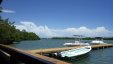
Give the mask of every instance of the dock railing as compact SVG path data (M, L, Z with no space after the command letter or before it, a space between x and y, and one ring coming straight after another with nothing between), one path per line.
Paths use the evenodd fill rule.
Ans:
M13 48L9 46L3 45L0 44L0 64L2 63L3 64L55 64L51 62L40 58L36 57L25 52L21 50Z
M80 47L82 46L73 47L69 47L55 48L46 49L38 50L40 49L32 50L25 51L18 49L14 48L10 46L0 44L0 64L71 64L57 59L56 59L41 55L40 56L40 52L41 54L46 53L51 53L61 51L72 49L75 49ZM102 44L100 45L91 45L92 49L102 49L110 47L113 47L113 44ZM2 63L3 62L5 63Z

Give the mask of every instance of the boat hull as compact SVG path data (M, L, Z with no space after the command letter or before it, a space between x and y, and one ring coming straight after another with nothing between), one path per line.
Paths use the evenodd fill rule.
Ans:
M105 44L108 44L103 42L104 41L98 40L94 40L90 43L93 45Z
M61 57L72 57L82 55L87 53L91 51L92 47L91 49L91 46L83 46L85 47L81 47L79 48L66 51L64 51L60 52Z
M88 43L84 43L80 42L76 42L74 43L65 43L64 46L67 46L69 47L72 46L70 47L75 46L88 46L90 44Z

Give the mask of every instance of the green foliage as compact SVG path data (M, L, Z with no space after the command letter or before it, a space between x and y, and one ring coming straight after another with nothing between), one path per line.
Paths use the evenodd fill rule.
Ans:
M70 37L54 37L51 39L74 39L76 38Z
M39 36L38 37L35 33L31 32L26 32L25 30L21 31L15 28L14 23L15 22L11 22L7 19L2 19L0 16L0 44L12 44L14 42L18 42L24 40L36 40L40 39Z
M104 38L104 40L113 40L113 37L108 37L110 38Z
M81 38L84 40L94 40L96 38L85 37L87 38Z

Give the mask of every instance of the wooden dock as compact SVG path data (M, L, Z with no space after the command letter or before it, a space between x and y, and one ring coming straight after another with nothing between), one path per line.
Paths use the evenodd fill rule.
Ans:
M31 50L27 50L28 52L35 53L39 54L50 53L58 52L67 50L74 49L81 47L83 46L77 46L75 47L66 47L58 48L54 48L42 49ZM97 49L102 48L113 47L113 44L102 44L100 45L91 45L92 49Z
M24 62L26 64L72 64L67 62L66 62L56 59L45 56L44 56L41 54L47 53L51 53L58 52L66 50L75 49L83 46L69 47L55 48L43 49L29 50L23 50L25 51L18 49L8 46L4 45L0 45L0 54L4 55L9 58L10 57L9 61L7 61L11 64L17 64L14 62L20 61ZM113 47L113 44L102 44L100 45L92 45L92 49L98 49L102 48L102 49L110 47ZM1 60L3 58L1 57L0 57Z
M52 58L50 60L49 57L43 56L43 54L54 53L54 52L60 52L60 51L64 51L65 50L75 49L83 46L76 46L76 47L48 48L48 49L36 49L36 50L28 50L26 52L32 53L33 55L36 55L36 56L46 60L48 60L55 63L56 64L70 64L66 62L60 61L59 60ZM91 45L92 49L104 49L105 48L113 47L113 44L101 44L101 45ZM56 63L55 62L56 62Z
M45 56L38 54L26 51L14 48L6 45L1 45L0 43L0 64L2 60L4 63L2 64L71 64L67 62L66 62L56 59Z
M39 54L28 52L26 53L30 53L29 54L41 59L46 60L53 63L54 64L72 64L67 62L66 62L53 58L45 56Z

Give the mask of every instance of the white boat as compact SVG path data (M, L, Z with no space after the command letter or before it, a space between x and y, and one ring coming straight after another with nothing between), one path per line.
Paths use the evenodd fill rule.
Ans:
M106 43L105 43L101 40L94 40L90 42L92 43L91 44L95 45L102 44L108 44Z
M67 46L84 46L89 45L89 43L85 43L80 41L76 41L73 43L65 43L62 45Z
M78 36L78 39L80 40L73 42L75 43L65 43L62 45L67 46L84 46L89 45L89 43L81 42L81 36L83 35L72 35L74 36Z
M95 45L102 44L106 44L108 43L104 43L102 38L100 37L96 37L96 40L91 41L91 44Z
M63 52L57 53L62 57L72 57L82 55L87 53L91 51L92 47L91 49L91 46L83 46L85 47L81 47L79 48L66 51L61 51Z

